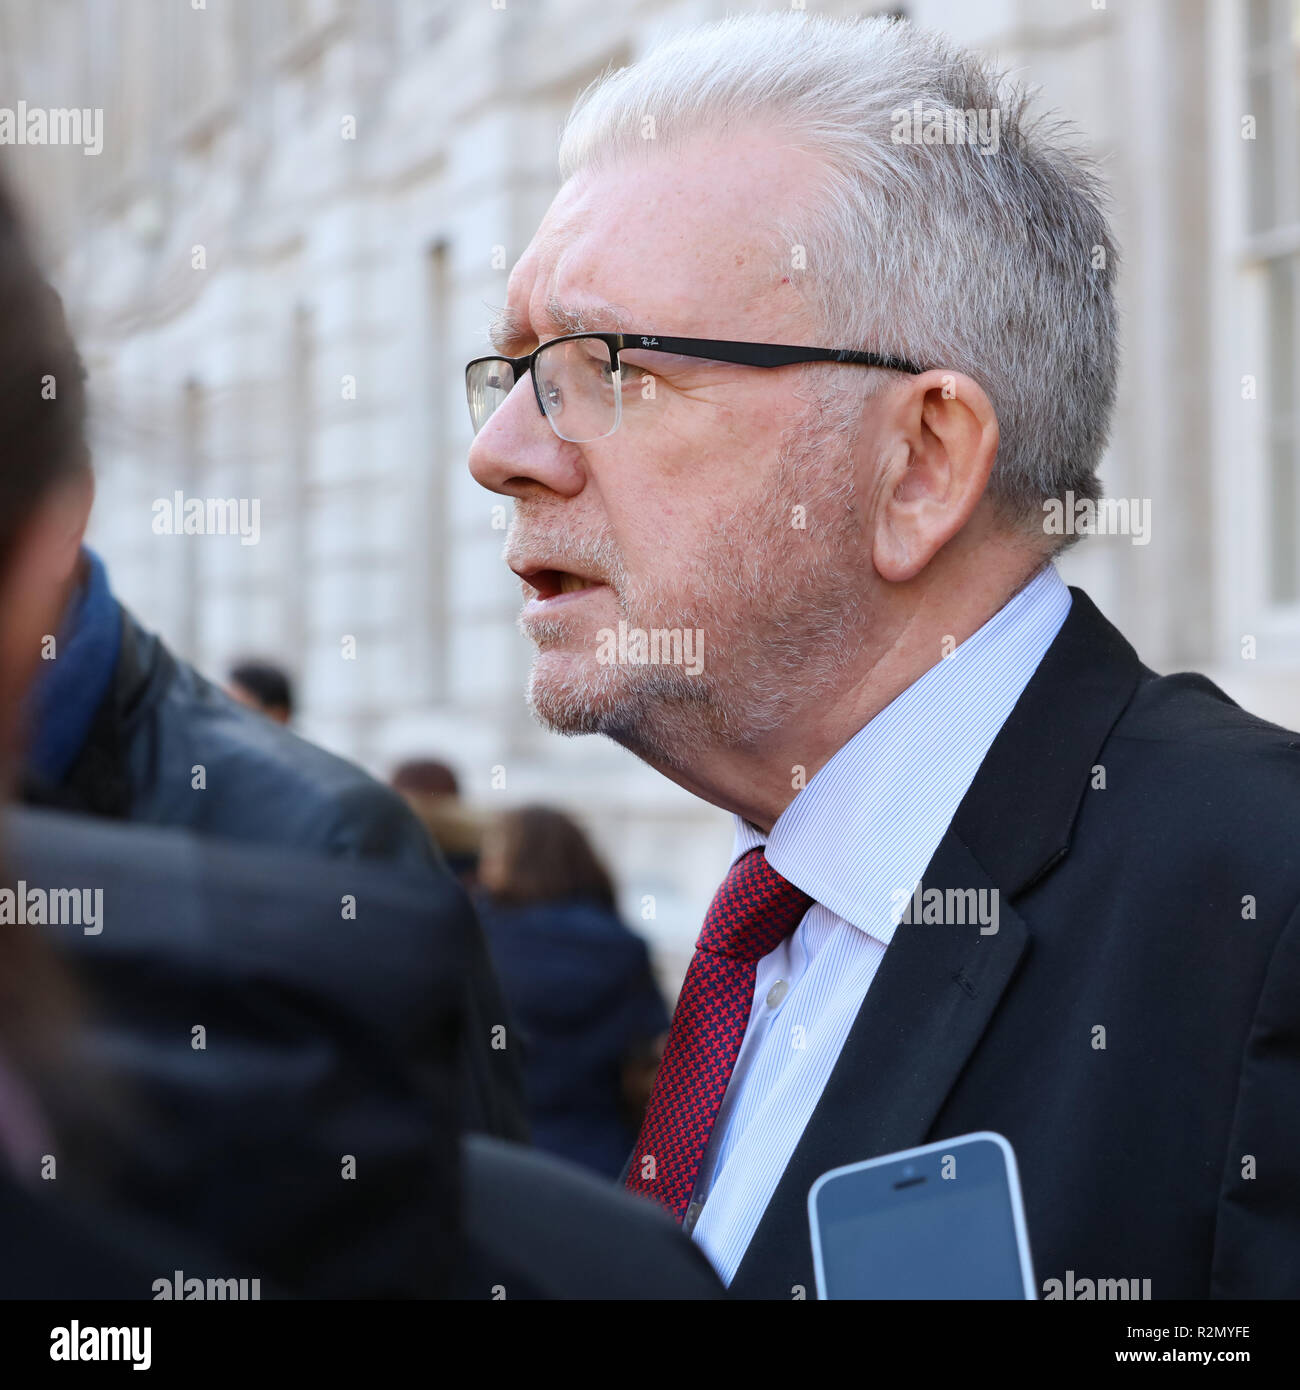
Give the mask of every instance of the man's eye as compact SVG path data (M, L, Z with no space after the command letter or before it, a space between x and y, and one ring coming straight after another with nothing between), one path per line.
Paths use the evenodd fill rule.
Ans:
M621 355L625 379L632 375L672 376L708 365L701 359L665 352L638 349Z
M652 368L644 364L620 357L620 361L622 376L624 383L639 381L641 377L654 374Z

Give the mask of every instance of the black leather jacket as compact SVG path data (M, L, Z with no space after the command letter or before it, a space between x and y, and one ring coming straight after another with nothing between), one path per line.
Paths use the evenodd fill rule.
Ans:
M184 829L229 840L338 858L380 859L413 872L445 873L441 854L402 797L354 765L314 745L237 702L170 651L120 604L122 642L112 684L94 719L83 748L59 787L26 783L23 798L29 804L139 823ZM520 1069L511 1051L491 1048L492 1028L510 1021L479 929L475 929L467 963L465 1119L466 1127L520 1142L528 1137Z
M123 634L113 682L96 716L84 747L60 787L34 789L30 799L85 813L212 834L249 843L297 848L327 855L377 857L418 869L440 861L425 831L401 797L356 767L236 702L187 663L178 659L119 604Z

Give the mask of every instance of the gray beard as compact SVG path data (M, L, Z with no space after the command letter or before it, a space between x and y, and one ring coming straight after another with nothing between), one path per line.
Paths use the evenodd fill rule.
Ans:
M702 583L691 603L676 597L668 610L652 591L634 589L607 535L566 549L590 571L606 577L629 629L695 628L704 632L704 670L696 676L675 665L598 665L577 675L547 674L543 663L548 646L562 644L567 628L563 619L533 621L525 631L539 646L526 694L536 717L551 730L565 735L604 734L652 765L684 770L713 748L750 750L836 688L857 655L868 605L869 575L865 573L850 470L829 465L845 446L843 423L837 421L801 429L799 442L784 444L775 477L755 503L737 507L689 560ZM806 528L792 526L795 506L804 508Z

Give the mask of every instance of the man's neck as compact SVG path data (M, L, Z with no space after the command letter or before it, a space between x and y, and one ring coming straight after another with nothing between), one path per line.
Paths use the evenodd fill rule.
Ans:
M1042 568L1041 558L1009 582L921 598L908 612L889 615L862 640L863 658L834 694L818 693L754 747L714 746L695 752L688 766L638 754L665 776L710 803L738 815L766 834L803 786L875 716L999 612Z

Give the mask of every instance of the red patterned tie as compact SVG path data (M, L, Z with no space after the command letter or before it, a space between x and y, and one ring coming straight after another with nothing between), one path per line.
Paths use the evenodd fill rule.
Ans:
M752 1003L757 962L795 930L813 899L775 872L759 846L735 862L710 905L673 1017L666 1047L642 1125L626 1184L629 1190L655 1198L681 1222L688 1208L698 1172L746 1030Z

